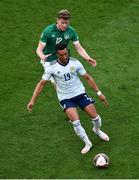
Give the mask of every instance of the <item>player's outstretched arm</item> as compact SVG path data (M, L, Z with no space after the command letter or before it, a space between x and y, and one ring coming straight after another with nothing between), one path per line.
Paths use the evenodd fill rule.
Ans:
M108 104L108 102L106 98L99 89L94 79L87 73L83 75L84 78L92 88L97 94L98 95L100 100L107 106Z
M87 53L83 47L81 46L80 42L76 42L74 45L76 50L79 54L81 56L90 64L95 67L97 64L96 60L92 59Z
M31 112L33 108L33 106L35 102L36 99L39 95L43 89L45 85L45 84L48 82L42 79L41 81L40 79L40 81L36 86L33 93L32 97L27 106L27 109Z

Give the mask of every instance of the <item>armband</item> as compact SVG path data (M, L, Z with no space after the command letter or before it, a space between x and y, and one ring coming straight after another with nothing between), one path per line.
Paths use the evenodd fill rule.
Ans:
M98 96L102 95L102 92L99 90L97 93Z

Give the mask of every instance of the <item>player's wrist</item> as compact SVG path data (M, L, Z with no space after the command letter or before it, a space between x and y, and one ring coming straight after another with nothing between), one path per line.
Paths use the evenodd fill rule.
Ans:
M95 61L93 62L97 61L91 58L89 58L88 61Z
M100 96L102 95L102 93L99 89L99 91L97 91L97 95Z

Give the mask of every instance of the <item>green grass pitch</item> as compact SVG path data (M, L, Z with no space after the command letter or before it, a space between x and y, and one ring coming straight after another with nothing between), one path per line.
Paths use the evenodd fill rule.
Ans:
M138 48L139 34L139 0L81 0L79 1L67 0L0 0L0 20L1 24L0 33L0 114L0 179L24 178L69 179L98 179L131 178L135 179L139 178L138 168L139 170L138 156L139 144L138 146L139 123L139 52ZM103 120L103 124L102 129L108 133L111 139L108 143L102 141L91 132L91 124L87 115L83 112L79 110L81 121L88 134L93 144L93 149L86 155L81 155L80 151L83 145L80 139L74 134L73 129L59 105L54 89L50 83L38 99L32 113L28 113L26 106L31 96L35 86L42 76L43 69L35 52L41 32L48 25L55 22L56 14L61 8L67 8L71 13L73 17L71 23L78 33L81 43L88 53L97 60L98 64L96 68L91 67L81 58L76 53L72 45L70 45L72 55L80 60L88 71L96 81L100 88L106 96L109 101L109 108L104 107L96 95L86 83L85 84L88 94L96 99L96 107ZM110 167L104 170L96 169L92 163L92 159L98 152L105 152L110 158Z

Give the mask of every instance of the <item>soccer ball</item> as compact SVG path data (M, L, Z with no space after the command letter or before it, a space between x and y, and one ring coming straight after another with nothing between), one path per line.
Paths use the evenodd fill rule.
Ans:
M100 153L96 155L95 156L93 159L93 160L95 167L105 168L108 167L109 163L109 158L106 154L102 153Z

